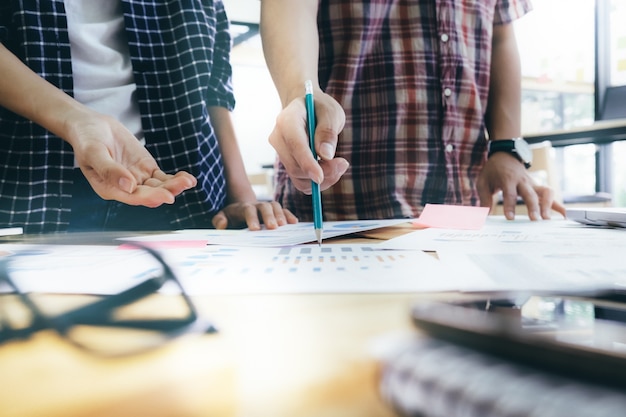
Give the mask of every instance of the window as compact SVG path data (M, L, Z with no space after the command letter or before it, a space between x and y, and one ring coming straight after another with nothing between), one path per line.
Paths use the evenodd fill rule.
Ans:
M626 85L626 28L623 22L626 21L626 3L622 0L610 0L610 22L609 27L610 35L609 52L610 60L609 80L608 82L610 86L622 86ZM626 156L626 141L612 143L612 165L613 169L612 176L614 180L613 187L613 196L615 205L626 206L626 164L623 163ZM626 106L626 102L621 105Z
M533 10L515 23L516 32L522 64L522 107L523 127L524 133L540 133L593 124L594 118L594 82L595 78L594 61L594 0L533 0Z
M522 130L525 135L545 133L592 125L595 115L594 93L595 71L594 22L595 0L533 0L533 11L515 23L516 32L522 65ZM574 194L595 194L595 145L575 145L556 149L556 159L562 169L560 187L565 199Z
M534 10L515 24L522 61L522 128L525 135L544 134L548 137L558 131L575 129L591 125L595 120L606 119L603 107L607 87L626 85L626 30L622 23L626 17L626 3L622 0L533 0ZM565 197L575 195L587 195L605 191L612 195L614 205L626 205L626 169L620 161L626 153L626 141L618 141L613 143L561 146L555 148L556 158L561 169L561 188Z
M626 27L623 23L626 19L626 3L622 0L610 0L610 22L609 26L610 36L610 77L609 84L615 86L626 85Z

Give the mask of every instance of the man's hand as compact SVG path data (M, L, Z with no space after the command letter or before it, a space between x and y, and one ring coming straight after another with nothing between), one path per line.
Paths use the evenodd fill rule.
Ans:
M187 172L179 172L174 175L167 174L160 170L155 160L145 148L121 123L110 117L90 112L79 120L72 121L71 132L66 139L72 145L79 167L97 194L105 200L116 200L131 205L153 207L173 203L176 196L197 184L197 179Z
M120 123L111 117L100 114L81 104L36 74L20 61L15 55L0 43L0 105L42 126L68 142L72 147L79 166L96 193L106 200L115 200L132 205L142 205L150 207L157 207L164 203L173 203L175 197L183 191L196 186L196 179L188 173L180 172L175 175L169 175L160 170L155 160L136 138Z
M320 158L319 162L314 159L310 149L306 123L307 119L305 104L302 97L296 98L287 105L279 115L274 129L269 138L269 142L275 149L289 176L297 189L307 194L311 194L311 181L318 183L321 190L325 190L336 183L349 167L348 161L343 158L335 157L338 136L345 123L345 113L338 103L331 97L318 90L315 94L316 124L315 140L316 152Z
M503 208L505 216L508 220L513 220L515 216L515 210L518 195L522 198L528 208L528 215L531 220L550 219L552 210L556 211L565 216L565 207L554 199L554 191L548 187L536 185L521 162L513 156L502 152L494 154L489 158L478 177L477 185L481 206L491 208L493 204L493 195L502 190L503 198Z
M212 220L212 224L216 229L239 228L247 226L251 230L259 230L261 221L265 225L267 229L273 229L288 224L294 224L298 222L298 218L288 210L283 208L278 202L273 201L271 202L258 202L252 203L240 202L230 204L214 216Z

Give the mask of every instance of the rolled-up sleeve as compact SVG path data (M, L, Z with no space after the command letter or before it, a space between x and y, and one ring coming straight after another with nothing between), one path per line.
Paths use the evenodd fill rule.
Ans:
M209 85L210 95L207 99L209 105L224 107L232 111L235 105L235 101L232 83L232 67L230 61L230 53L232 45L232 39L229 28L229 22L225 11L222 2L216 0L215 4L216 10L216 31L213 55L213 65Z
M499 0L497 3L494 16L494 25L501 25L511 23L511 22L520 18L532 10L532 5L530 0Z

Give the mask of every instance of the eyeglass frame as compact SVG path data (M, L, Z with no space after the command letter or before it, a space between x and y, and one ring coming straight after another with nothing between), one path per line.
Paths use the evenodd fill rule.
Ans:
M26 340L39 331L49 329L53 330L60 336L74 345L84 350L94 351L67 336L72 326L81 325L127 328L160 332L164 336L164 342L168 341L187 333L217 333L217 329L213 324L201 318L191 298L172 269L159 252L143 244L128 241L127 244L146 252L159 262L163 269L161 274L149 278L132 287L126 289L119 293L101 298L94 302L54 316L49 315L43 312L27 293L22 292L11 278L9 272L9 264L11 260L11 256L0 258L0 281L8 284L20 301L33 315L32 321L28 327L13 328L7 321L0 320L0 344L13 340ZM109 316L115 309L125 306L155 293L169 280L173 281L180 291L189 313L186 317L174 319L136 320L115 320ZM139 352L127 352L130 354Z

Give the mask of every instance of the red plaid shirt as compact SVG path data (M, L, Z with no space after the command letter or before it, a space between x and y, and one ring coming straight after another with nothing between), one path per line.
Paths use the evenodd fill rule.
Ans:
M347 159L352 166L337 184L322 194L324 218L328 220L337 220L417 217L426 203L440 203L462 205L479 205L475 181L485 161L486 147L485 117L490 78L492 26L509 23L531 10L530 0L439 0L435 1L385 0L354 1L338 0L321 0L318 13L320 45L319 76L321 87L342 105L346 113L346 125L339 139L337 155ZM303 220L311 219L311 198L295 189L280 162L278 163L276 198Z

